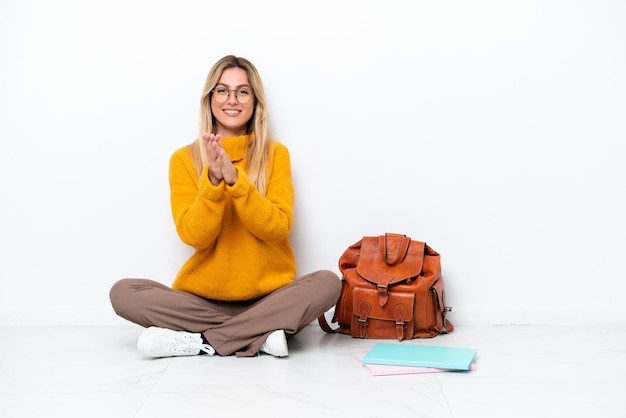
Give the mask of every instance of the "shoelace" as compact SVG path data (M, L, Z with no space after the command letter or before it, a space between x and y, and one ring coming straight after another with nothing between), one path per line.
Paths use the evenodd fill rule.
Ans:
M197 349L201 350L209 355L215 355L215 350L208 344L204 344L200 341L191 335L187 334L179 334L172 340L170 345L169 345L168 349L174 352L178 352L191 353Z

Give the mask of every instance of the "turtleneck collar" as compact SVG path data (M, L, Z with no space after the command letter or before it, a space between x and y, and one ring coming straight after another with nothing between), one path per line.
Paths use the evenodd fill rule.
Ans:
M239 136L232 137L222 138L221 143L224 149L230 158L232 162L240 161L245 157L246 153L246 149L248 145L252 135L247 134Z

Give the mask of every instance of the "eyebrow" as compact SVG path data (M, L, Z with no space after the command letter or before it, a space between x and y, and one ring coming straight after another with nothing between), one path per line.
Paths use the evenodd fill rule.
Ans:
M235 86L235 90L236 89L243 87L247 87L251 88L251 86L247 84L245 84L241 85ZM230 86L224 83L219 83L214 87L223 86L229 88L230 88Z

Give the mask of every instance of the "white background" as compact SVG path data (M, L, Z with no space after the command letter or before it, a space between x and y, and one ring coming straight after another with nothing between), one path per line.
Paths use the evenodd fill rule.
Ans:
M626 122L626 5L620 1L408 1L320 0L313 2L264 1L0 0L0 324L120 324L108 301L109 286L122 277L147 277L169 284L191 250L177 239L169 207L168 158L174 150L193 141L197 131L200 93L208 70L217 59L231 53L249 58L262 74L277 139L290 148L296 192L296 224L292 237L300 274L319 269L337 270L337 260L345 248L364 236L396 231L426 242L440 253L454 324L626 323L624 257L626 250Z

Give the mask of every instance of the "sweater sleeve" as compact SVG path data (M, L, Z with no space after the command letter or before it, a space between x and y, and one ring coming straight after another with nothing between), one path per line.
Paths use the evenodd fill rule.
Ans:
M231 197L238 215L248 231L261 240L269 242L274 242L287 239L293 225L293 214L294 190L291 173L290 159L288 149L282 144L275 142L272 150L271 162L272 169L269 175L266 197L259 192L241 167L237 167L239 176L237 182L231 186L225 186Z
M225 208L225 191L223 182L217 186L212 185L208 177L208 168L204 169L199 179L190 158L185 158L185 152L189 152L189 148L184 148L171 155L169 172L171 208L177 232L183 242L195 248L208 248L213 245L222 227L222 220Z

